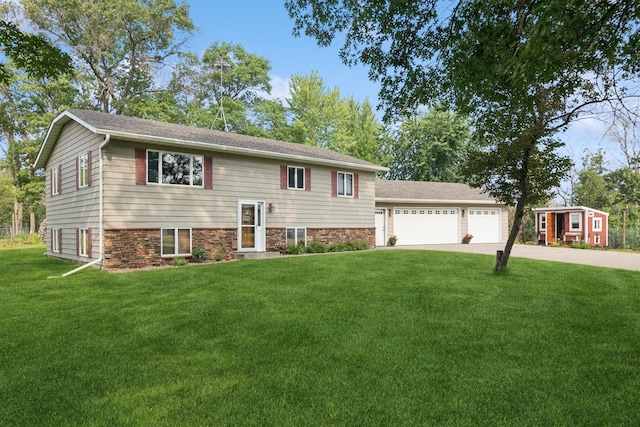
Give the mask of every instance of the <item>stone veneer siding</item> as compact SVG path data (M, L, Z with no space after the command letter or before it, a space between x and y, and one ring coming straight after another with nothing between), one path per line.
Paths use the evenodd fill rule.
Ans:
M160 229L111 229L105 230L104 239L104 269L112 269L141 268L152 266L159 266L171 264L173 257L161 257L161 250ZM237 228L227 229L192 229L192 246L203 248L211 258L219 250L223 252L233 252L237 250ZM319 241L328 245L350 241L367 241L373 248L375 241L375 228L307 228L307 242ZM275 244L286 242L286 228L266 228L266 251L275 251Z

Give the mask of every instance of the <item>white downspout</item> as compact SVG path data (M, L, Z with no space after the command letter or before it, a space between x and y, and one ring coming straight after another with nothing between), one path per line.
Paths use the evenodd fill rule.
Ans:
M99 148L99 228L99 237L100 257L73 270L63 274L60 276L49 276L48 279L57 278L63 278L89 267L97 264L103 261L104 257L104 224L103 194L104 190L103 181L103 149L110 141L110 136L108 133Z

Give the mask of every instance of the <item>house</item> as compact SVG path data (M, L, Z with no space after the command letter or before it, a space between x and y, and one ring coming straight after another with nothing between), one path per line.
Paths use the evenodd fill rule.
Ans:
M365 161L317 147L82 110L71 110L61 113L51 124L35 163L36 167L46 170L47 248L48 255L106 268L133 268L166 264L176 257L189 257L195 247L202 248L211 254L217 251L247 253L273 250L277 244L319 241L328 244L353 240L375 243L375 174L388 169Z
M574 206L572 207L558 207L534 208L536 233L539 243L545 245L555 242L571 242L576 241L585 242L592 246L608 246L608 213L591 208L582 206Z
M482 191L459 183L434 182L390 181L378 180L375 187L376 211L376 245L383 245L392 234L398 237L397 245L437 244L450 244L461 243L463 236L468 233L474 236L470 243L499 243L506 242L508 235L508 213L507 206L498 202Z

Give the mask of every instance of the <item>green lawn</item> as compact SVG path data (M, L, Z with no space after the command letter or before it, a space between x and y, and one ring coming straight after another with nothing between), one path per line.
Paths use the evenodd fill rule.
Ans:
M511 258L509 271L503 276L492 275L493 256L425 251L375 251L236 262L117 274L88 269L63 279L46 279L73 269L72 264L43 257L43 249L0 249L0 426L80 425L85 426L315 425L382 426L415 425L640 425L640 273Z

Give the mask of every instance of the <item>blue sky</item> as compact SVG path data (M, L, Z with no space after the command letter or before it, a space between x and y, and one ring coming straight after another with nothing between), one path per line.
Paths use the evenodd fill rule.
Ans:
M314 39L305 36L297 37L292 36L293 22L289 17L282 0L234 1L186 0L190 7L191 19L200 30L191 43L190 50L196 53L200 53L217 41L240 44L247 52L269 59L272 68L270 75L273 87L272 96L282 98L288 94L288 83L291 76L296 74L307 75L316 70L328 88L338 87L342 96L352 95L360 103L367 98L375 107L378 103L378 85L369 81L365 67L348 67L342 63L338 55L340 45L335 44L327 48L318 47Z
M317 45L314 39L306 36L296 37L292 36L293 22L289 17L282 0L234 1L186 0L190 7L190 16L200 30L190 44L190 51L200 53L217 41L237 43L249 52L269 59L272 69L270 73L273 97L284 98L288 95L288 86L291 76L296 74L307 75L316 70L328 88L338 87L342 96L352 95L359 102L368 99L374 107L378 104L379 84L368 79L366 67L348 67L341 62L338 53L341 43L335 43L329 47L322 48ZM580 161L584 148L594 151L600 147L611 152L615 145L603 137L607 125L594 118L587 118L573 124L562 139L567 143L567 152L576 162Z

